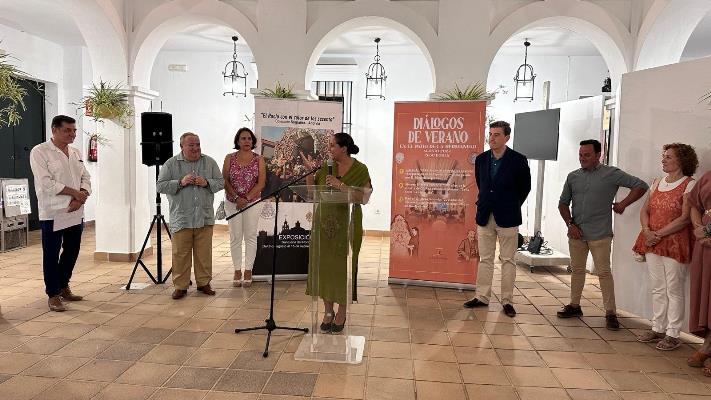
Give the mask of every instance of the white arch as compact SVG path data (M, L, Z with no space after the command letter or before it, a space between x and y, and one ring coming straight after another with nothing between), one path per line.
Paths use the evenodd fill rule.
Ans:
M240 39L248 44L258 68L259 64L259 38L256 27L249 18L235 8L217 0L203 0L196 4L190 0L180 0L166 3L151 11L142 22L135 35L131 55L131 69L129 76L133 85L141 87L150 87L150 78L153 65L160 50L169 37L192 25L207 23L225 26L235 29L239 33Z
M355 2L359 5L340 5L338 15L326 15L317 20L309 29L306 36L305 55L309 58L304 60L305 64L305 85L309 84L313 76L315 67L319 57L330 43L343 33L366 24L388 27L404 34L419 48L426 59L430 68L433 85L436 88L436 66L431 54L436 47L437 35L433 28L425 19L406 7L390 2L384 2L366 0Z
M641 27L635 57L635 70L639 70L676 63L680 61L683 51L691 35L700 22L711 10L711 0L657 0L650 8Z
M490 36L488 54L490 65L498 51L505 41L518 32L535 27L557 27L569 30L577 33L588 39L598 50L608 66L614 87L619 84L622 74L630 70L630 56L632 45L632 38L620 21L612 17L604 10L598 6L587 2L576 2L572 4L558 0L547 0L549 1L532 3L517 10L508 16L497 25Z
M126 60L127 48L127 38L120 16L110 0L98 0L94 2L87 2L79 0L64 0L65 6L74 19L86 43L91 61L94 82L100 79L116 83L125 84L128 69Z

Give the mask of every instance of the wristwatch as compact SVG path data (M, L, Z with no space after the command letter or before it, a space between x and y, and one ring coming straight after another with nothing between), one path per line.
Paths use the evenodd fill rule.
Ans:
M711 237L711 223L710 223L706 225L703 230L706 237Z

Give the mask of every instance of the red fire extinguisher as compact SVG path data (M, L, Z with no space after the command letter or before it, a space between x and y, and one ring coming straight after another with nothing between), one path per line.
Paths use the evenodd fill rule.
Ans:
M92 162L97 162L98 158L98 140L97 135L92 135L90 138L89 142L88 153L88 160Z

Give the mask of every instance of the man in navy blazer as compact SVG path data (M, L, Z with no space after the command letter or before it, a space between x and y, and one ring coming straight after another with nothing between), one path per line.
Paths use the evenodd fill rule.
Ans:
M463 304L468 308L488 306L493 278L495 253L497 238L500 246L500 259L502 263L501 296L500 300L505 314L513 318L517 313L512 305L513 291L516 274L514 255L518 245L518 228L522 223L521 207L525 201L531 189L531 175L526 157L506 146L510 138L511 128L506 121L496 121L489 125L489 150L476 157L475 164L475 177L479 192L477 202L476 222L478 226L478 243L480 259L476 285L476 296Z

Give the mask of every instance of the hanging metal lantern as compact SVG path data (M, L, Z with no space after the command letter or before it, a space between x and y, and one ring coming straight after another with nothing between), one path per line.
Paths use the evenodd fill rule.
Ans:
M609 76L604 79L604 83L601 89L601 92L606 93L610 93L611 91L611 79Z
M386 81L387 77L383 66L380 62L379 47L380 38L376 38L374 41L376 44L376 54L374 58L375 62L370 65L366 74L366 99L371 98L376 98L385 99L385 95Z
M223 96L229 94L235 96L241 95L246 97L247 89L246 77L248 74L243 64L237 60L237 53L236 49L238 38L237 36L232 36L234 52L233 53L233 60L227 63L223 71L224 87Z
M527 100L532 101L534 94L534 85L536 76L531 65L527 63L527 54L528 48L531 44L527 38L524 42L525 50L524 63L518 67L516 74L514 78L515 84L515 94L514 101L521 100Z

